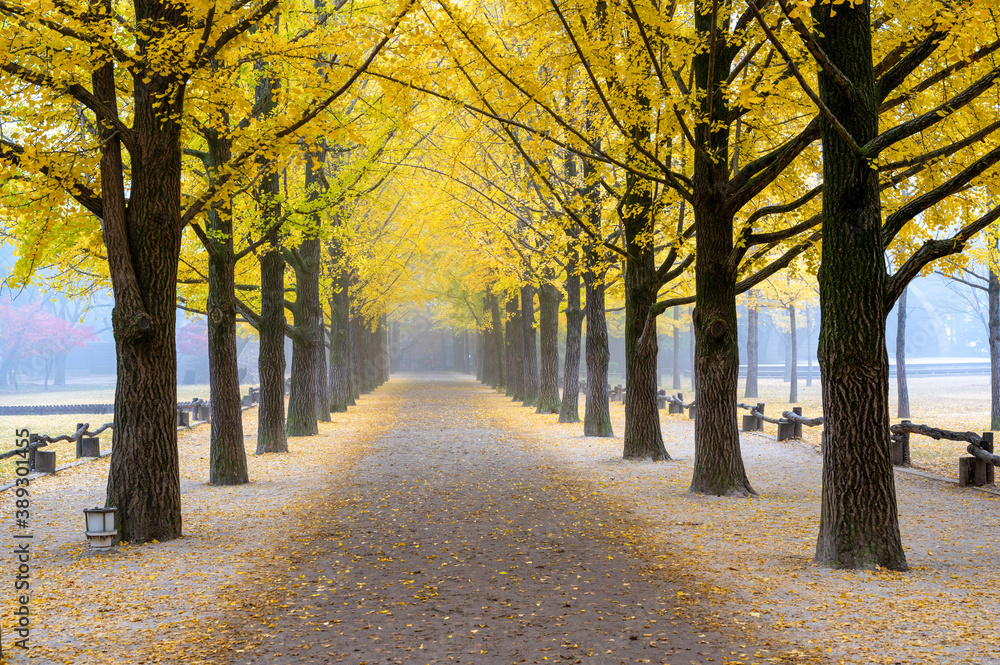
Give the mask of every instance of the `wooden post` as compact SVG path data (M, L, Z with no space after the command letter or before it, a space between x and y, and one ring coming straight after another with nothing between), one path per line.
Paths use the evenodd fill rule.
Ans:
M756 431L764 431L764 420L758 417L756 420ZM765 411L765 403L758 403L755 410L763 416Z
M696 418L696 414L697 406L693 405L689 407L688 412L689 419L693 420Z
M793 437L801 441L803 433L803 424L796 422L793 429ZM802 407L793 407L792 411L797 415L802 416Z
M78 443L81 453L80 457L91 458L100 457L100 439L97 437L81 437Z
M56 473L56 455L55 451L36 450L36 470L43 473L54 474Z
M964 456L959 458L959 476L958 481L960 486L980 486L993 483L995 479L994 465L972 456ZM984 432L982 448L993 454L993 432Z
M903 466L907 465L906 454L909 444L909 432L900 432L902 433L892 435L892 451L893 465L898 466Z
M995 466L991 463L977 459L979 468L977 471L977 476L983 476L984 480L983 484L995 484ZM993 431L982 433L982 448L993 455L994 452Z
M82 436L76 438L75 445L75 455L77 459L81 458L83 456L82 451ZM79 430L85 425L82 423L77 423L75 432L79 432Z
M28 463L28 469L31 471L35 470L37 447L33 447L32 444L37 444L39 435L36 433L29 433L29 440Z
M751 432L757 430L757 417L753 415L743 415L742 420L742 432Z

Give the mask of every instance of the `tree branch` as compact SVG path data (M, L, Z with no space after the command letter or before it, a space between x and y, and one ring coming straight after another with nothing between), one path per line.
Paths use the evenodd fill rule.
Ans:
M1000 161L1000 146L985 155L968 167L937 187L910 201L888 217L882 227L882 246L886 249L907 222L937 203L960 190L972 180Z
M896 273L888 278L886 285L885 306L890 309L911 280L917 276L925 265L937 259L963 251L966 242L974 235L1000 218L1000 206L996 206L982 217L967 225L950 238L938 240L928 240L904 263Z

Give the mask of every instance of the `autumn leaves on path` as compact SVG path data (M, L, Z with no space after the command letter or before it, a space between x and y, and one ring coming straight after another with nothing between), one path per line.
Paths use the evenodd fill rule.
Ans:
M607 533L619 533L617 518L600 505L577 499L583 489L562 481L526 444L491 420L491 401L502 399L466 379L447 374L397 379L383 388L396 401L395 422L374 439L369 455L354 464L337 509L315 515L315 540L304 545L293 576L297 584L259 646L249 646L241 662L257 664L319 662L380 663L551 663L555 662L646 663L697 663L737 661L746 651L697 622L678 616L685 591L643 571L651 566Z

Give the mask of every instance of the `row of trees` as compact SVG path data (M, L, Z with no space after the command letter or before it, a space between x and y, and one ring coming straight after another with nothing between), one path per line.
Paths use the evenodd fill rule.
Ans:
M368 283L377 279L365 254L392 240L398 226L369 229L368 216L386 222L384 207L355 204L364 191L381 191L386 175L373 165L394 139L406 146L397 113L409 103L352 85L393 36L413 2L362 11L321 3L279 8L276 1L219 8L214 3L108 2L59 4L54 9L8 3L1 6L9 49L0 56L0 83L6 100L0 161L5 169L2 196L9 219L7 233L21 243L14 278L25 282L53 263L71 264L76 270L57 272L56 283L110 283L116 300L112 320L117 352L116 429L106 503L118 507L119 533L128 541L166 540L182 534L174 405L176 398L175 305L207 314L213 418L209 478L215 485L247 482L236 360L235 327L241 318L258 328L261 338L261 401L258 452L285 450L285 437L315 433L318 420L385 376L378 362L386 302ZM285 419L283 340L287 334L294 342L291 396ZM327 396L326 348L340 389L333 403ZM286 272L294 274L294 297L286 292ZM321 282L327 283L328 302L320 303Z
M179 479L172 405L176 383L173 311L180 281L183 306L207 313L217 429L213 429L212 482L242 482L237 439L225 425L238 423L233 331L239 316L261 333L261 450L280 449L284 434L309 434L328 404L340 409L350 392L352 314L376 328L412 283L481 330L484 378L543 410L579 417L551 380L560 307L567 318L568 359L585 352L590 382L584 425L586 432L608 434L606 294L623 299L627 390L623 457L667 460L656 407L657 318L692 303L698 400L692 492L744 496L754 494L741 458L736 420L738 362L737 295L761 287L785 268L818 275L821 322L819 353L826 419L822 521L816 558L831 565L906 568L898 531L888 434L886 316L908 281L997 219L991 177L1000 152L995 146L995 20L984 0L874 5L866 1L759 0L737 3L536 0L513 7L418 0L365 7L343 4L257 5L104 0L95 4L58 3L54 16L28 5L2 4L10 48L0 61L0 86L8 99L0 156L7 173L2 196L21 244L20 277L70 252L86 252L113 284L119 381L109 503L119 507L120 531L129 541L180 535ZM294 341L288 423L281 421L280 345L286 335ZM285 273L294 277L294 298L286 298ZM534 344L543 352L536 385Z
M897 522L888 433L888 361L885 344L886 317L908 282L938 259L960 252L966 242L1000 215L993 203L991 174L1000 155L996 146L993 15L976 2L899 7L858 2L667 3L663 6L598 1L570 6L551 0L478 17L466 8L440 0L423 5L442 66L434 79L414 75L407 82L478 117L520 162L517 168L498 163L508 175L502 187L488 188L468 177L510 221L480 245L510 243L518 257L497 257L483 305L487 382L509 385L500 363L502 310L516 314L515 289L524 284L533 290L519 296L523 322L534 291L556 282L532 256L540 252L570 277L617 267L626 315L626 458L667 459L655 411L656 318L671 308L694 302L698 404L693 492L753 495L740 455L735 410L737 379L736 298L793 263L818 275L821 322L819 353L826 419L822 520L816 559L834 565L906 568ZM577 286L566 288L567 315L572 313ZM531 325L521 323L523 345L533 344ZM597 371L590 389L605 384ZM684 279L693 263L693 285ZM821 251L808 252L822 238Z

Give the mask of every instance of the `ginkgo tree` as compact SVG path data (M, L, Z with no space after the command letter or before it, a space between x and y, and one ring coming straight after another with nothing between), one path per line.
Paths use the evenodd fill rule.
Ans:
M176 396L175 314L177 269L183 229L230 187L242 185L247 167L263 149L293 135L337 99L391 37L412 3L384 8L346 51L343 67L303 88L291 113L231 159L229 170L197 196L182 198L182 149L188 84L197 77L210 78L213 64L277 9L277 0L222 9L212 3L181 3L146 0L105 2L46 5L3 3L5 52L0 57L0 83L13 129L4 134L0 157L5 173L4 194L8 207L23 216L45 215L55 223L46 227L54 249L66 249L66 237L88 236L104 247L115 300L113 319L118 368L114 445L106 502L117 507L118 533L127 541L177 538L182 532L174 407ZM22 276L31 264L21 264ZM83 219L80 210L94 215Z
M817 71L818 92L800 77L800 84L819 110L823 155L823 246L819 273L821 320L819 350L825 423L822 507L816 560L835 566L907 569L898 524L888 427L888 360L885 341L886 316L907 283L933 261L962 250L966 241L1000 217L993 190L1000 148L996 147L995 87L1000 71L988 56L998 47L991 10L983 2L935 3L895 7L894 21L876 20L869 2L794 3L782 0L778 4L809 51ZM886 250L896 255L894 274L886 271ZM961 195L971 188L980 192L973 201Z

